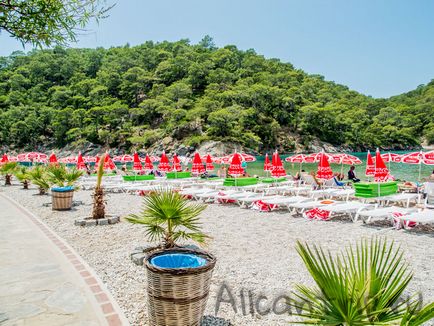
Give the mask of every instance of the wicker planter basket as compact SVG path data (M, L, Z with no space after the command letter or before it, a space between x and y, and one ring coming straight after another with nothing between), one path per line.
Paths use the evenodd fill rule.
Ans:
M158 250L154 251L145 258L145 265L147 269L148 301L148 306L149 324L153 326L194 326L199 325L206 306L212 274L216 261L215 257L205 252L182 248L173 248L175 249ZM176 253L191 254L204 258L207 261L205 265L197 268L161 268L151 264L151 259L159 255Z
M60 191L53 188L51 191L52 199L52 210L70 210L72 206L74 190L62 190Z

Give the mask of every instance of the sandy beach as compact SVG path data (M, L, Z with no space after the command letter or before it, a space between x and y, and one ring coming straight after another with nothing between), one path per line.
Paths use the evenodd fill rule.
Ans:
M282 295L290 295L296 283L309 284L313 283L295 249L296 239L321 244L333 252L363 237L384 236L401 244L414 272L414 277L408 288L411 293L420 291L424 301L434 301L434 275L433 271L434 253L434 233L394 230L383 224L365 225L344 220L325 222L307 221L299 217L291 217L287 211L262 213L232 205L210 204L202 214L203 230L212 238L206 248L218 258L212 281L211 292L206 311L206 325L288 325L294 320L288 311L282 313ZM143 226L130 224L124 221L116 225L89 227L74 226L74 219L90 215L91 209L91 191L79 190L73 199L84 202L67 212L54 212L43 204L52 202L50 196L38 196L36 187L26 191L17 184L10 187L1 186L0 191L17 201L36 215L72 246L98 274L118 302L132 325L147 325L145 277L145 269L132 263L129 256L136 246L148 245ZM123 216L140 211L142 198L136 195L124 194L107 194L107 213ZM217 309L219 292L224 300ZM236 306L227 303L231 294Z

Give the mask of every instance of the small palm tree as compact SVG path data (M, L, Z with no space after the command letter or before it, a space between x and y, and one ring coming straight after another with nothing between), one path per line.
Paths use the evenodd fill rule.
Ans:
M22 166L18 168L17 168L14 173L15 177L23 184L23 189L28 189L29 185L30 177L28 171L29 173L29 169L26 167Z
M59 165L51 165L47 167L47 181L52 184L60 187L73 186L78 179L83 175L83 171L78 170L75 168L68 170L65 166Z
M403 258L403 253L400 247L396 248L393 242L389 243L384 239L375 238L370 241L362 240L356 247L350 246L335 257L329 252L325 252L322 248L297 242L297 250L317 285L316 287L309 287L302 285L296 286L295 299L289 301L289 305L295 308L294 315L306 318L303 324L337 325L419 325L434 318L434 303L420 309L420 302L414 297L403 300L402 295L413 276Z
M199 214L207 207L202 204L191 204L183 197L180 194L169 189L161 189L154 192L149 197L144 197L142 210L138 215L132 214L126 219L132 223L142 224L146 226L147 230L146 235L153 241L162 241L165 248L172 248L176 246L176 241L181 239L186 240L190 239L199 243L204 243L208 237L200 231Z
M46 169L42 166L35 166L34 168L28 171L28 174L31 182L35 185L39 187L39 195L43 195L46 194L50 187L50 185L47 178Z
M11 185L12 176L14 173L18 165L16 162L9 162L2 164L0 167L0 174L5 176L5 185Z
M105 211L104 192L102 186L102 180L104 172L104 165L103 163L105 159L106 154L105 154L101 157L100 162L101 162L98 167L97 176L97 182L94 193L93 198L93 205L92 218L95 219L100 219L105 218Z

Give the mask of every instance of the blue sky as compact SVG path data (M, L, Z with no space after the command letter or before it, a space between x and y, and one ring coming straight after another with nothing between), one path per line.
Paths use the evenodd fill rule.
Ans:
M261 0L156 0L119 0L107 19L89 26L90 32L80 37L80 41L72 47L107 47L127 44L136 45L148 40L160 41L187 38L196 43L206 34L212 36L217 46L233 44L242 49L252 48L267 57L276 57L310 73L321 74L327 79L346 85L353 89L375 97L387 97L411 90L421 84L425 84L434 78L434 1L426 0L382 0ZM4 33L0 34L0 55L8 55L15 50L22 50L21 44ZM111 4L115 0L105 0Z

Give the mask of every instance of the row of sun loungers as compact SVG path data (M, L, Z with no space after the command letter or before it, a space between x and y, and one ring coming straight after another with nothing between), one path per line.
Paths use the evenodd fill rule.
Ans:
M394 219L405 226L405 221L414 221L418 223L434 223L434 211L427 210L420 212L410 205L420 203L421 198L419 194L403 193L360 201L351 200L354 196L354 190L350 188L329 188L314 190L312 186L300 184L291 181L277 185L261 184L236 188L232 187L224 187L221 180L182 179L170 180L159 179L140 182L124 182L120 176L104 178L104 187L105 191L146 194L160 187L169 187L175 189L188 198L209 203L231 203L236 204L243 208L255 208L258 202L267 207L267 211L286 209L292 215L303 215L310 210L319 209L327 212L329 219L341 215L347 216L354 222L361 220L366 223L381 219ZM81 186L85 189L91 189L95 186L96 178L90 177L82 181ZM402 206L389 206L393 204Z

